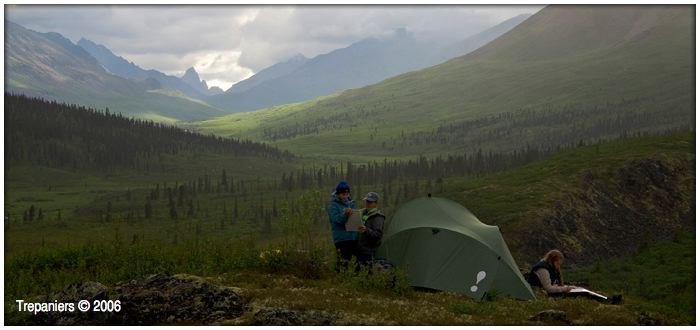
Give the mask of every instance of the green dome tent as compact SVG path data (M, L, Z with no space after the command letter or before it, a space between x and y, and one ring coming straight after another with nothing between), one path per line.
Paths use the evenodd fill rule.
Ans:
M378 251L378 257L390 261L397 267L405 270L412 286L466 294L480 301L488 291L511 296L520 299L534 299L534 295L529 285L522 276L505 243L497 226L484 225L469 211L459 204L443 198L423 197L409 202L400 207L386 230L383 242Z

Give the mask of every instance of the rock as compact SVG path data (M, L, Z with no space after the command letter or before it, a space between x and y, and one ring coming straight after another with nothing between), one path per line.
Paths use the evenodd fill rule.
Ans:
M299 326L303 325L310 326L321 326L334 325L337 318L337 315L322 311L299 311L276 308L265 308L255 313L253 320L253 325L274 326Z
M535 314L528 318L531 321L543 322L548 323L552 323L571 324L570 319L569 321L565 312L560 310L544 310Z
M248 301L229 288L213 285L195 277L183 275L170 276L161 274L156 274L139 281L134 280L116 287L119 299L122 303L122 311L119 315L121 324L130 325L144 325L180 322L191 324L209 324L239 317L247 308Z
M38 314L36 323L48 325L142 325L184 323L189 324L210 324L239 317L247 310L248 300L230 288L210 284L197 277L185 275L172 276L158 274L141 279L118 284L110 298L108 287L96 282L73 283L60 292L47 297L48 301L71 302L76 303L76 312L70 313L52 313ZM121 310L107 313L90 312L80 312L77 308L78 300L88 300L92 306L93 300L111 300L120 300Z

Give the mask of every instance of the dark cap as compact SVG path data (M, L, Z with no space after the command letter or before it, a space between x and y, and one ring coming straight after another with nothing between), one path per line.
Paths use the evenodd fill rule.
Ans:
M335 191L336 189L336 193L350 192L350 185L345 181L340 181L336 186Z
M369 192L363 199L363 200L371 202L378 202L380 198L379 194L378 194L375 192Z

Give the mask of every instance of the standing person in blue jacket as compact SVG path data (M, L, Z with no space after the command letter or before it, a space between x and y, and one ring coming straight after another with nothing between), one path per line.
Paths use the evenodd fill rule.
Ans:
M338 261L336 265L336 271L341 266L346 266L356 251L358 236L357 232L346 231L345 225L348 220L353 208L355 208L355 203L352 199L350 193L350 185L345 181L340 181L336 186L335 190L332 194L330 203L327 210L332 231L333 238L338 255Z

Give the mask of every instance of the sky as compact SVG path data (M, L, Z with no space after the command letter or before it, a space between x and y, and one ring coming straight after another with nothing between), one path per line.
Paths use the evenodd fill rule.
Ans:
M181 76L192 66L210 86L217 86L225 90L235 83L269 66L299 54L309 58L345 47L364 38L388 35L399 28L405 28L417 38L449 42L455 42L520 14L537 12L543 6L505 6L499 5L483 6L465 5L443 6L359 6L292 6L270 5L245 6L223 5L189 6L177 5L6 5L4 18L39 32L57 32L75 42L82 38L104 45L115 53L145 69L155 69L171 75Z

